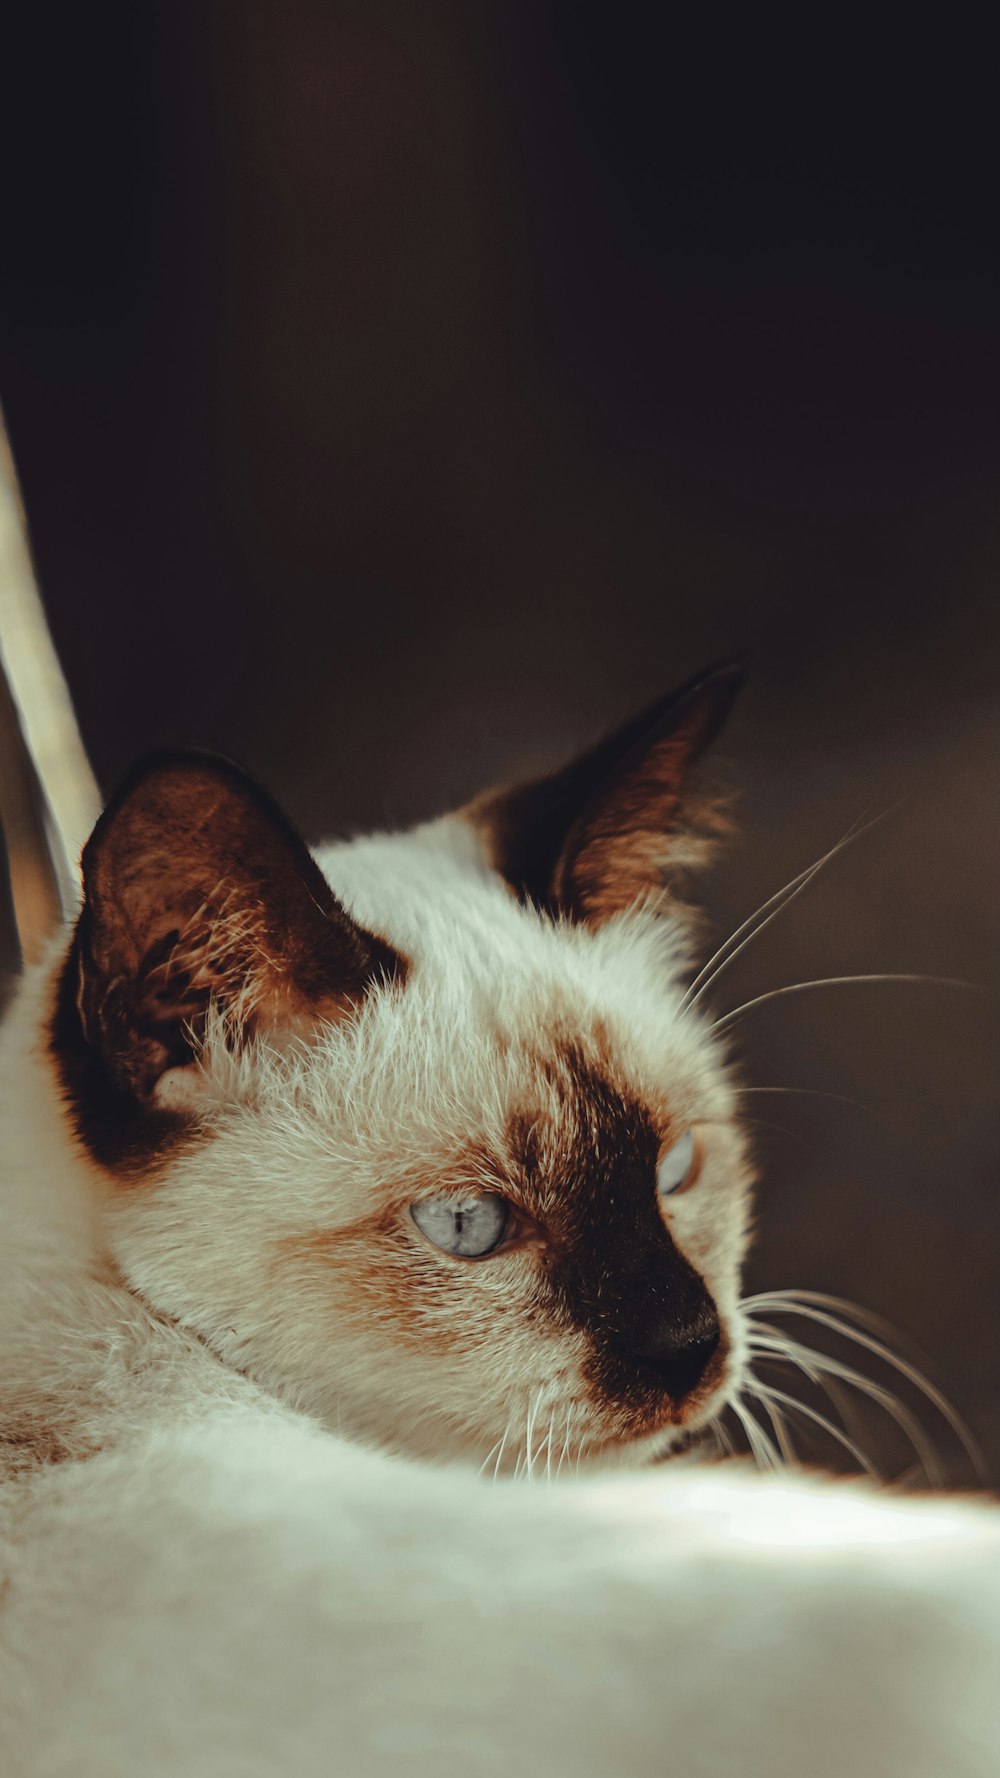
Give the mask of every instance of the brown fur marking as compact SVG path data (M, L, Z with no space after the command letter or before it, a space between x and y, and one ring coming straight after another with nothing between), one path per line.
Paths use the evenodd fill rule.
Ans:
M133 1178L161 1165L181 1143L200 1139L195 1123L151 1104L150 1093L165 1070L190 1065L211 1004L223 1012L238 1043L260 1031L306 1035L319 1023L343 1017L377 982L405 979L406 961L381 939L358 926L338 902L307 848L266 794L229 763L200 755L157 756L137 767L105 811L83 853L84 906L60 980L49 1040L78 1137L98 1163L117 1176Z

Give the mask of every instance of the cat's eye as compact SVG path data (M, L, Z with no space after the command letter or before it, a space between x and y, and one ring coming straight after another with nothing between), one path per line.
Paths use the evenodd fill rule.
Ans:
M694 1132L689 1129L661 1155L657 1175L657 1189L661 1198L678 1193L686 1185L693 1182L697 1158Z
M496 1250L510 1230L513 1210L505 1198L495 1193L482 1193L460 1201L446 1197L434 1197L414 1202L409 1209L412 1220L429 1241L446 1253L462 1258L481 1258Z

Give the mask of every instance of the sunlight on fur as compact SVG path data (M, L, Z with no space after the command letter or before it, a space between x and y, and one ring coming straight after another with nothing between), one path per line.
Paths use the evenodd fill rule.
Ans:
M846 1386L897 1421L927 1482L946 1479L924 1416L878 1377L888 1367L975 1459L975 1444L949 1405L862 1312L814 1291L740 1294L753 1168L728 1033L760 1001L821 984L788 984L713 1016L720 975L863 826L769 898L695 974L692 880L724 836L728 818L697 763L724 720L740 675L724 667L663 700L553 777L499 792L412 831L308 849L263 791L229 763L198 754L153 756L127 778L84 848L80 919L24 981L0 1037L3 1247L0 1251L0 1681L0 1767L5 1773L207 1778L332 1769L389 1777L401 1759L422 1778L504 1770L640 1778L670 1745L687 1772L770 1778L847 1769L900 1778L982 1778L996 1713L983 1673L1000 1647L995 1598L1000 1535L987 1507L791 1475L797 1426L820 1433L872 1470L839 1392Z

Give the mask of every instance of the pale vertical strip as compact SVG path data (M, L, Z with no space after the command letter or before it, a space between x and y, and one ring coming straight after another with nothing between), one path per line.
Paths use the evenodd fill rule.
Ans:
M21 953L26 963L37 959L62 916L72 915L79 901L79 854L101 806L98 791L77 725L70 695L54 648L34 576L25 519L3 417L0 412L0 688L0 804Z

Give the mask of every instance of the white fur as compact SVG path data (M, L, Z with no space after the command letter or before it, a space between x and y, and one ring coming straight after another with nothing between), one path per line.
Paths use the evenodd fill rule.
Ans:
M877 1499L850 1488L695 1470L541 1488L483 1484L459 1472L425 1470L345 1444L303 1422L219 1407L204 1423L160 1429L107 1455L50 1470L23 1495L8 1489L5 1539L13 1539L3 1620L0 1767L9 1778L245 1778L533 1773L565 1778L681 1773L687 1778L778 1778L855 1773L871 1778L986 1778L996 1770L1000 1534L991 1515L966 1505Z
M993 1509L952 1500L909 1502L847 1485L673 1465L646 1475L487 1483L468 1465L434 1468L342 1439L336 1429L412 1452L487 1457L499 1393L523 1408L542 1382L532 1341L518 1342L518 1274L472 1267L462 1302L478 1366L468 1384L417 1351L384 1376L374 1321L352 1318L283 1256L325 1224L334 1231L451 1158L471 1133L490 1144L519 1095L540 1091L522 1040L562 1024L586 1040L600 1027L624 1075L682 1119L707 1120L706 1179L671 1207L678 1242L705 1272L743 1363L735 1293L745 1228L746 1173L725 1068L708 1031L679 1005L680 948L670 925L636 913L593 933L553 927L517 906L490 874L463 824L448 821L410 836L329 849L322 862L344 903L413 959L410 979L310 1046L232 1059L217 1030L206 1045L195 1095L208 1140L174 1158L155 1182L113 1188L74 1143L41 1035L51 992L47 969L29 977L1 1038L0 1417L9 1478L0 1485L0 1756L2 1778L222 1778L540 1773L795 1778L853 1771L877 1778L985 1778L995 1770L1000 1656L1000 1529ZM574 1402L576 1347L554 1331L563 1390ZM509 1376L489 1369L505 1304L510 1313Z

